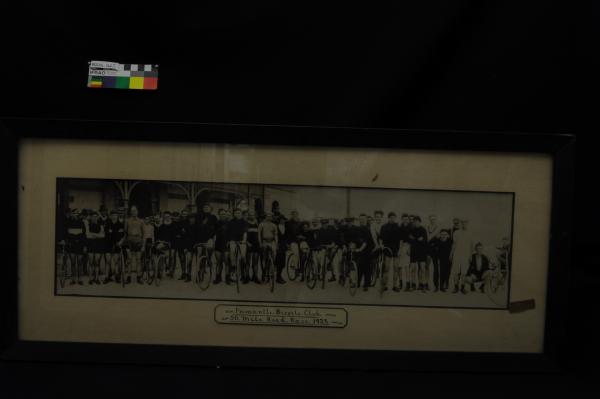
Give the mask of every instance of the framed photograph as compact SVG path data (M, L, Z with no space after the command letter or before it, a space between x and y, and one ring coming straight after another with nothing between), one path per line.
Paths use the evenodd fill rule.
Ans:
M16 240L4 251L10 258L3 290L10 296L4 304L8 325L2 357L8 359L278 367L437 370L523 370L548 371L560 369L572 231L571 226L574 136L308 127L33 120L3 120L3 132L9 176L19 193L5 204L5 209L17 209L13 224Z

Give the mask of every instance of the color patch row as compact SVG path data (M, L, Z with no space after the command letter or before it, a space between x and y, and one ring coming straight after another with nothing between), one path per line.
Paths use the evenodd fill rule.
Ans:
M158 85L158 77L141 77L107 76L88 76L88 88L104 88L127 89L150 90L156 90Z

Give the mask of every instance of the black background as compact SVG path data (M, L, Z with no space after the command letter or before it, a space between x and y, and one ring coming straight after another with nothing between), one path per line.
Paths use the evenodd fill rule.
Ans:
M578 135L576 253L571 284L573 291L568 322L572 351L567 374L556 376L429 374L301 371L217 370L178 367L86 366L31 364L2 364L3 376L15 383L24 377L36 383L18 386L28 391L98 392L153 393L223 391L229 395L300 396L328 392L359 395L378 392L427 394L461 390L468 395L481 395L490 390L512 392L520 385L549 392L569 385L582 387L581 376L591 375L598 346L597 308L590 307L598 295L598 258L594 244L599 221L593 187L597 180L591 136L598 124L589 117L597 101L584 95L594 92L586 71L598 52L589 39L597 34L596 9L586 9L571 2L519 2L437 1L403 2L385 7L365 2L336 8L270 1L247 2L243 7L226 2L166 2L159 6L148 3L45 2L40 4L2 5L2 14L1 116L318 125L458 130L563 133ZM159 63L159 91L91 90L86 88L87 62L93 59L130 63Z

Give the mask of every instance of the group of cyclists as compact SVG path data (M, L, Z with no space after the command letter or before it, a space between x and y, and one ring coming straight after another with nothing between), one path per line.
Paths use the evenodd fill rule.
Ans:
M141 284L166 277L173 278L179 269L178 279L184 282L208 278L208 283L243 284L286 284L282 270L287 269L287 279L311 282L321 280L324 288L326 282L351 283L351 291L361 287L366 292L378 282L381 291L446 291L452 289L452 293L484 292L492 280L497 281L507 273L510 256L510 242L506 236L499 245L495 256L485 256L483 244L475 240L471 233L468 220L455 218L452 225L445 228L439 225L435 215L429 215L426 225L419 215L388 213L378 210L373 213L339 219L322 217L306 221L301 219L298 211L291 211L289 219L280 212L278 202L274 201L270 212L218 209L215 215L210 204L204 204L196 214L185 208L180 212L164 211L156 215L140 216L137 207L109 211L103 206L97 211L71 209L57 227L57 238L64 251L63 269L70 263L70 284L84 284L83 277L87 275L87 284ZM164 260L164 267L154 268L157 259Z

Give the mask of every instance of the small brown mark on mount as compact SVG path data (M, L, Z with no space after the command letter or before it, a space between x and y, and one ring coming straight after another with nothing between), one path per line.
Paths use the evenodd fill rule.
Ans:
M377 174L373 177L372 182L375 182L378 178L378 174Z

